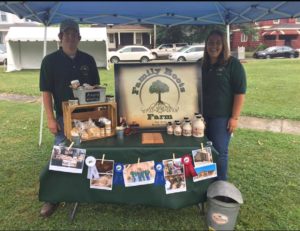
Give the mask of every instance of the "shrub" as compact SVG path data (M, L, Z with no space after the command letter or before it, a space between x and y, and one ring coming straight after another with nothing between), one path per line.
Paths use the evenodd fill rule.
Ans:
M268 46L264 44L259 44L261 45L258 45L254 51L257 52L255 51L260 51L266 49Z

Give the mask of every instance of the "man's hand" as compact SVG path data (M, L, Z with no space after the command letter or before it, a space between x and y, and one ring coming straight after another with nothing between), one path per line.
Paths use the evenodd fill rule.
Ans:
M55 134L53 135L57 134L57 132L61 130L60 126L59 125L55 119L51 119L53 120L48 120L48 128L52 134Z
M228 122L228 124L227 128L229 132L229 133L233 133L236 129L238 126L238 119L236 118L231 117Z

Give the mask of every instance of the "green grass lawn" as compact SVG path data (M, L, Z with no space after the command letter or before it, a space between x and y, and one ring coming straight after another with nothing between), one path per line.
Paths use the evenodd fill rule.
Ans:
M253 116L275 118L284 118L300 120L300 106L299 102L300 94L299 88L300 84L300 59L275 59L271 60L249 60L244 65L247 75L247 84L248 84L246 100L243 114Z
M141 206L109 204L80 204L74 222L70 222L68 217L71 209L71 204L61 205L57 212L49 219L43 219L39 217L39 212L42 202L38 202L39 174L48 162L52 148L53 137L45 128L42 147L38 147L38 138L40 105L36 103L21 103L0 101L0 155L2 160L0 164L0 229L9 230L81 230L85 229L138 230L201 230L206 229L204 218L200 216L197 206L192 206L176 210ZM232 140L230 148L229 167L229 181L237 186L243 195L244 203L241 207L236 226L236 230L300 230L300 199L299 194L300 188L299 181L300 177L299 164L300 136L262 132L256 132L248 130L238 130Z
M299 103L300 93L299 89L300 83L300 59L283 59L261 60L256 60L252 59L243 64L247 74L247 82L248 86L245 104L242 114L244 115L271 118L284 118L296 120L300 120L300 108ZM12 72L8 73L4 72L2 67L0 70L0 92L4 92L39 96L39 70L25 70L17 72ZM107 94L111 94L114 95L114 71L113 66L109 71L105 69L99 69L102 84L107 84Z

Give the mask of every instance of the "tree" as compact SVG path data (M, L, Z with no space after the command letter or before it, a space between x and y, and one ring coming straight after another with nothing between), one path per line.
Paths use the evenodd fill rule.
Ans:
M167 43L186 42L191 44L194 43L203 43L205 40L210 31L214 29L219 29L225 32L226 29L224 25L176 25L178 26L166 27L157 26L157 44Z
M250 23L242 23L244 24L240 24L240 26L239 26L241 31L246 35L248 36L251 35L252 37L257 35L258 34L258 30L254 27L254 24Z
M154 82L153 82L149 89L149 91L152 95L152 93L157 93L158 95L158 102L161 103L162 103L161 98L161 93L169 92L169 87L168 85L164 83L159 80L158 80Z
M169 86L161 81L159 80L157 80L153 82L149 88L149 92L152 94L154 93L158 94L158 100L150 105L147 109L143 110L144 113L151 113L155 112L159 113L170 112L176 112L178 111L178 107L176 108L173 107L166 102L163 102L161 99L161 94L164 93L169 92Z

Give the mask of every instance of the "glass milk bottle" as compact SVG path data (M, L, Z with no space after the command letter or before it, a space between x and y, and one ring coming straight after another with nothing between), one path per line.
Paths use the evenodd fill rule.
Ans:
M183 132L183 136L192 136L192 127L189 119L188 119L184 122L183 126L182 130L183 128L182 134Z
M195 112L191 122L193 124L196 119L196 116L200 114L201 113L197 113Z
M182 134L182 129L180 125L180 124L179 120L178 122L176 122L174 130L174 135L177 136L181 136Z
M167 134L172 135L173 135L174 130L173 132L174 129L173 128L172 122L168 122L167 125Z
M194 137L202 137L204 136L204 132L205 126L204 119L201 114L197 114L199 115L196 115L196 119L194 121L192 127L192 133Z
M184 117L184 119L182 123L182 128L188 119L189 121L189 118L188 117Z

